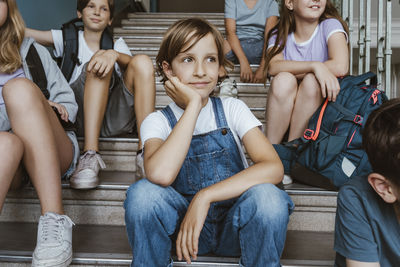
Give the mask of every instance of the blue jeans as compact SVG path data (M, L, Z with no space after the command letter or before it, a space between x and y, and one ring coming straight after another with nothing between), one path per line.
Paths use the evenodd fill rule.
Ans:
M270 184L261 184L252 187L235 200L231 207L220 210L219 214L215 214L216 221L206 221L200 235L198 253L200 255L211 253L221 256L241 256L241 266L252 267L280 266L280 259L284 246L289 215L295 207L287 193ZM171 266L171 251L181 222L185 215L189 201L172 187L164 187L151 183L146 179L142 179L129 187L124 205L125 209L125 218L128 237L133 253L133 258L131 266ZM213 210L218 213L218 208Z
M254 39L241 39L240 42L242 48L250 64L260 64L261 59L264 45L264 40ZM239 64L239 60L238 59L232 50L225 55L227 59L231 61L235 64Z

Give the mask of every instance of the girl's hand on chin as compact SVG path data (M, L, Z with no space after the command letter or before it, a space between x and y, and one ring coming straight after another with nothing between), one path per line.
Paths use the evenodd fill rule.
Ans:
M167 95L180 107L184 109L192 102L192 103L196 103L197 100L200 104L201 102L201 97L199 93L189 86L181 82L178 77L174 76L169 76L168 74L168 81L166 81L164 85Z

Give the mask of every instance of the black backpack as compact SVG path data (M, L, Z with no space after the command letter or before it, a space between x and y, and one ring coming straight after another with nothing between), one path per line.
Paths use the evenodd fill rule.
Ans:
M26 61L34 83L38 86L43 94L48 101L50 94L47 88L47 79L42 62L34 45L35 44L31 44L26 57ZM61 124L66 131L76 131L75 124L69 121L67 122L61 119L61 117L57 109L53 108Z
M78 32L83 29L82 20L78 18L76 18L62 25L63 43L64 41L63 53L62 57L57 59L58 64L63 74L67 81L70 80L75 66L81 64L78 58L79 50L79 41ZM114 44L113 39L110 28L108 27L103 31L101 39L100 48L105 50L112 49Z
M284 165L286 174L290 174L292 178L306 184L332 190L336 190L354 176L363 176L369 174L372 170L366 153L362 147L362 132L366 121L370 113L381 105L387 98L385 94L376 88L376 74L369 72L358 76L349 76L339 79L341 89L335 102L325 101L312 116L302 138L280 145L274 145ZM371 84L366 84L365 81L371 79Z

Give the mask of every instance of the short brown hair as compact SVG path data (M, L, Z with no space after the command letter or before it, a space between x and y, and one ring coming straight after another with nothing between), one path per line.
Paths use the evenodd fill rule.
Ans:
M169 28L165 34L159 50L159 52L156 58L156 66L158 74L163 77L162 82L164 82L168 80L163 71L162 64L165 60L169 65L177 55L190 49L202 38L211 33L214 37L218 52L218 58L220 66L233 68L233 64L225 58L223 50L224 39L216 27L204 19L200 18L190 18L188 19L183 19L176 22ZM181 50L190 43L193 43L183 51Z
M77 3L77 10L82 13L83 9L87 6L90 1L91 0L78 0ZM108 4L110 12L110 19L114 18L113 17L114 9L114 0L108 0Z
M388 101L379 108L370 114L365 126L363 134L363 145L368 155L373 171L380 174L398 186L400 186L400 98L396 98Z

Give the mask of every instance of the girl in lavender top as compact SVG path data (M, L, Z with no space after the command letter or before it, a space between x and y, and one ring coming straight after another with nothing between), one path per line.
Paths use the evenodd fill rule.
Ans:
M273 76L267 101L266 120L266 134L271 143L276 144L281 142L285 133L289 127L288 138L289 142L301 136L307 126L308 120L325 98L331 101L335 101L340 88L337 78L348 74L349 64L349 54L347 42L347 27L330 0L286 0L281 2L280 17L279 23L268 33L268 44L266 58L266 70L269 75Z

